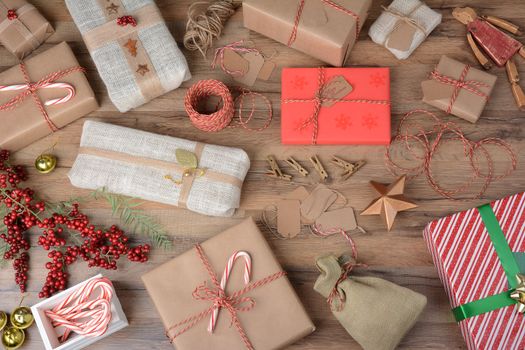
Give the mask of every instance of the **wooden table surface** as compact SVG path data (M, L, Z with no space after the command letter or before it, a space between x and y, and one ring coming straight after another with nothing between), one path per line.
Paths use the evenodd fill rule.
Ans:
M212 70L209 63L196 53L185 52L194 78L180 88L128 113L121 114L113 106L82 40L62 0L32 0L58 31L38 52L64 40L71 45L81 64L87 68L87 73L101 106L99 110L16 153L14 159L30 169L31 180L27 183L44 197L56 201L89 194L70 185L67 174L76 157L83 121L93 119L198 141L244 148L250 156L252 165L243 189L241 211L234 219L205 217L188 211L149 202L142 207L165 226L174 239L174 248L170 251L154 250L148 263L140 265L122 262L118 271L104 272L113 280L130 323L129 327L93 345L89 349L171 349L160 320L139 276L240 221L242 217L249 215L259 217L262 209L273 202L284 192L293 190L298 185L276 181L265 176L266 156L273 153L280 159L291 156L300 161L315 153L326 162L334 154L352 160L364 159L368 164L347 183L332 182L331 186L342 192L357 211L362 210L376 195L368 185L369 180L389 182L395 179L386 169L383 157L385 148L363 146L287 147L280 145L280 68L285 67L317 67L322 63L242 27L241 10L231 19L217 44L225 44L241 39L253 40L257 47L266 52L276 51L278 70L269 82L258 82L254 89L267 95L273 101L276 117L269 129L259 133L231 130L210 134L201 132L193 127L183 109L183 97L188 87L199 80L213 78L232 83L231 79L218 70ZM442 349L465 348L465 344L453 319L445 293L422 237L423 227L431 220L524 190L525 184L524 155L525 113L517 111L503 68L491 71L499 76L494 93L479 122L473 125L451 116L444 119L458 122L469 138L500 137L511 143L518 156L518 169L512 176L493 184L481 200L456 202L443 199L432 191L423 177L408 182L406 194L417 202L419 208L400 214L392 231L387 233L379 217L359 217L359 222L369 233L354 236L363 262L370 266L367 270L361 269L357 274L381 277L427 295L428 306L417 324L399 346L404 349ZM357 66L385 66L391 68L392 108L393 127L397 125L404 112L419 108L431 108L422 103L420 83L434 67L442 54L478 66L466 42L464 26L452 18L453 7L469 5L486 14L499 16L525 27L525 6L522 0L427 0L427 5L443 13L443 22L407 61L398 61L385 49L373 43L367 35L370 25L380 13L380 5L388 5L389 0L375 0L370 15L350 58L350 64ZM359 345L349 336L334 318L324 300L311 289L318 274L314 265L315 258L323 253L344 251L347 247L343 237L333 237L321 240L304 231L294 240L278 240L267 231L263 231L317 327L316 332L293 345L290 349L359 349ZM460 184L469 168L462 160L461 153L448 146L435 160L439 178L449 185ZM192 0L156 0L179 44L184 31L187 7ZM33 235L28 304L35 303L46 272L43 266L47 258ZM20 297L11 268L0 270L0 309L9 311L19 304ZM49 176L38 175L31 166L36 156L57 141L55 153L59 158L59 168ZM107 224L118 221L104 202L92 201L83 205L95 222ZM70 286L100 272L78 262L71 270ZM24 349L43 349L42 343L35 326L31 328ZM0 65L5 69L15 64L15 59L4 49L0 47ZM495 154L496 164L500 168L506 165L503 154ZM522 73L525 78L525 60L517 59ZM310 177L300 183L313 185L316 178ZM327 164L328 171L334 175L339 170Z

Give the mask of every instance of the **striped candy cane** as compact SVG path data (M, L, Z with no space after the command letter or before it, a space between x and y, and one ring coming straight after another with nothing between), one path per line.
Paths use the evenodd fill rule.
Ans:
M67 95L61 98L54 99L48 100L43 104L47 106L60 104L65 103L72 99L75 95L75 90L73 86L69 84L65 83L45 83L37 88L48 89L67 89ZM12 91L27 90L31 88L31 85L25 84L18 84L16 85L0 85L0 92L5 91Z
M244 284L247 285L250 283L251 278L251 274L252 264L250 255L244 251L237 251L230 257L226 266L223 273L220 283L221 289L224 291L234 265L237 259L243 258L245 262L244 271ZM211 315L208 328L208 332L213 333L217 320L219 311L219 307L216 307Z
M46 316L51 320L54 327L64 327L65 330L61 338L62 343L66 340L71 332L90 337L95 337L100 336L106 332L108 325L112 318L110 301L113 295L113 288L110 280L104 277L91 280L82 287L71 294L53 309L45 311ZM100 294L94 298L93 295L96 289L100 289Z

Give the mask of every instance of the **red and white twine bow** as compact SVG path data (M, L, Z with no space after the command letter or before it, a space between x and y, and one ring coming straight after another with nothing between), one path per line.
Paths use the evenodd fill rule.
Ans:
M431 78L436 80L441 83L454 86L454 88L449 104L446 111L448 115L450 114L455 103L461 90L464 89L479 96L484 98L486 100L490 99L488 95L479 89L479 88L483 87L487 88L491 87L487 84L479 81L473 80L465 80L468 73L470 69L470 65L465 65L465 66L458 80L451 77L439 73L436 68L431 74Z
M251 311L255 306L255 302L252 298L243 296L251 291L274 281L286 275L285 271L280 271L255 282L249 283L251 271L251 259L247 259L248 254L244 252L238 252L230 258L223 274L223 277L220 283L203 250L200 245L196 245L196 251L212 282L213 286L209 288L206 282L197 287L192 294L193 298L196 300L211 302L212 306L197 314L193 315L170 327L166 331L166 335L172 343L179 336L183 334L192 328L209 315L216 320L215 312L223 308L229 312L231 317L231 324L235 327L247 349L253 350L254 348L249 339L237 316L237 312L242 311ZM245 258L245 263L244 280L246 285L244 288L235 292L228 296L224 289L234 263L240 257ZM212 320L207 330L213 331Z
M112 317L111 308L111 299L113 295L113 288L109 279L104 277L90 280L90 281L70 295L54 308L50 310L45 311L46 316L51 320L54 327L64 327L65 331L61 337L61 343L66 340L71 332L88 337L95 337L103 335L106 331ZM92 297L97 289L101 292L98 296Z
M85 72L85 69L79 66L73 67L65 70L54 72L43 78L36 83L32 83L30 79L24 63L20 63L20 68L22 72L25 82L24 84L5 85L0 85L0 92L15 91L21 91L19 94L0 106L0 111L8 111L13 109L23 102L27 98L31 96L36 104L49 127L53 132L59 129L50 118L44 106L48 106L66 103L72 99L75 95L75 89L71 84L56 82L57 80L74 72ZM43 103L37 93L38 89L67 89L67 94L63 97L49 100Z
M356 40L359 36L360 32L360 19L358 15L354 12L338 4L331 0L317 0L335 9L353 17L356 22ZM290 46L294 43L297 37L298 30L300 22L306 1L307 0L300 0L299 2L293 29L289 39L287 45Z
M390 100L356 99L333 98L325 95L324 90L327 84L325 80L325 71L323 67L320 67L318 71L318 88L313 98L309 99L284 99L282 103L314 103L312 115L301 124L298 129L303 130L313 124L312 139L312 144L316 146L319 129L319 115L321 111L323 102L333 102L338 103L342 102L347 103L362 103L378 105L390 105Z

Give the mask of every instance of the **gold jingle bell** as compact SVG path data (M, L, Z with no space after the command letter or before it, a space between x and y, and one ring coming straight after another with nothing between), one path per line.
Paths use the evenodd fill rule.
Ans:
M19 329L26 329L30 327L33 323L34 321L34 316L33 316L30 308L23 306L22 307L18 307L11 313L10 318L11 324L15 327Z
M15 350L19 348L24 343L25 339L25 331L12 326L8 326L10 327L5 328L2 337L2 344L6 350Z
M0 311L0 332L6 326L8 318L6 313L2 311Z
M57 159L54 155L50 154L40 154L35 161L35 167L39 173L46 174L52 172L56 167L57 163Z

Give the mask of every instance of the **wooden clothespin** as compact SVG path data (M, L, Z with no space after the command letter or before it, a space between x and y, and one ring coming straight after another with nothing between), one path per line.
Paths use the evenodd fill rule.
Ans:
M269 164L271 169L268 169L266 175L283 180L287 181L291 181L292 177L291 175L285 174L282 171L279 167L275 158L271 155L267 156L267 160Z
M311 157L310 156L310 161L311 161L315 169L319 175L322 181L326 181L324 180L328 179L328 175L322 164L316 155L315 155Z
M309 173L306 169L297 162L294 158L290 157L285 161L290 165L290 166L298 172L301 176L306 177Z
M337 166L343 169L344 171L341 175L341 180L346 181L362 167L366 164L366 162L362 160L354 163L351 163L344 160L335 156L333 156L331 162Z

